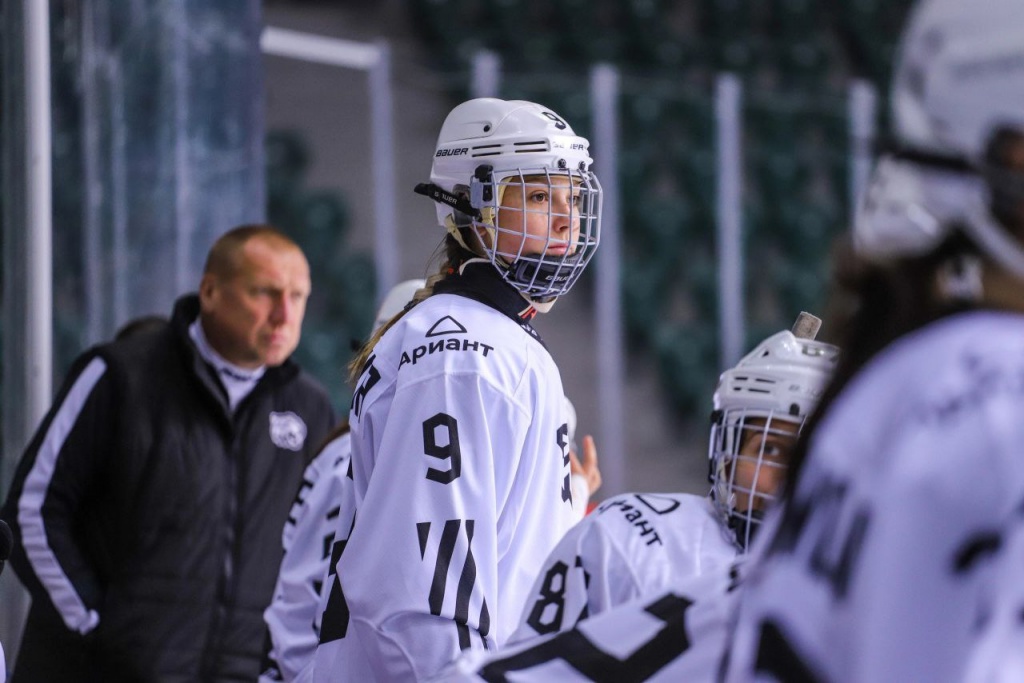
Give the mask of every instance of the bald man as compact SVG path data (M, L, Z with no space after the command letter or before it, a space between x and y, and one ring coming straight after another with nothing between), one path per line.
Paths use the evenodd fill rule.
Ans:
M15 535L12 564L33 598L12 681L240 681L257 679L263 634L262 613L270 601L280 557L279 536L304 470L335 420L327 392L289 359L298 344L310 286L309 265L297 243L270 226L250 225L229 230L212 245L197 292L177 300L170 320L87 351L77 359L56 400L22 458L2 513Z

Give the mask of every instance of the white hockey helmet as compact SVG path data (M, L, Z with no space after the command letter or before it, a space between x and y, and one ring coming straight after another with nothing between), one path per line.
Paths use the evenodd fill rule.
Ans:
M714 397L709 452L709 476L713 503L722 520L734 533L741 550L746 548L769 503L775 499L775 491L760 490L757 479L770 468L775 468L773 475L784 475L785 459L764 458L766 445L770 440L792 445L808 415L815 409L836 365L839 349L834 345L799 337L789 330L776 333L763 341L732 368L722 373ZM741 462L751 466L753 474L749 482L738 481L736 464ZM775 481L782 481L784 477L774 476ZM754 442L752 435L762 437Z
M577 135L563 118L546 107L528 101L479 98L457 105L448 115L439 134L430 175L430 183L418 185L416 191L436 201L438 221L466 248L489 259L506 281L530 299L544 303L570 290L595 252L600 239L601 187L592 171L588 140ZM506 191L527 192L526 186L548 189L571 182L578 201L569 211L568 218L579 225L579 233L569 245L548 234L545 251L552 242L568 246L559 256L524 252L528 211L521 211L522 219L516 228L498 226L498 208ZM496 249L500 232L513 233L519 246L516 252L503 253ZM567 214L553 214L549 206L547 216L549 223L555 215L565 218Z
M962 228L981 251L1010 272L1024 278L1024 248L1007 233L991 211L992 178L999 175L1005 183L1007 174L991 168L986 151L995 133L1009 128L1024 132L1024 24L1021 20L1021 4L1016 0L922 0L911 13L899 47L891 95L894 132L899 149L881 159L858 207L853 240L859 253L879 261L926 254L943 242L956 226ZM1024 177L1011 180L1012 191L1024 197Z
M419 289L425 287L425 280L421 278L405 280L393 286L383 300L378 309L372 330L376 331L407 306Z

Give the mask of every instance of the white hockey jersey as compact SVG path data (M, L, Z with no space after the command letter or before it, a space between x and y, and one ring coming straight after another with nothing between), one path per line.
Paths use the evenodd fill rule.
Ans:
M357 383L350 414L353 442L352 469L356 518L350 534L335 541L336 573L331 584L311 676L314 681L419 680L436 673L463 650L502 645L513 630L543 560L574 521L570 489L570 465L562 386L556 365L530 325L517 315L526 304L486 263L441 282L434 295L414 307L379 340Z
M534 584L530 599L510 643L571 628L580 620L645 595L657 595L673 584L722 566L727 566L736 559L738 547L721 522L708 497L682 493L628 493L607 499L565 535L548 558Z
M983 611L980 607L993 576L992 530L1024 499L1024 418L1024 317L988 311L956 315L898 340L868 364L827 411L814 436L792 500L772 511L770 524L755 541L748 564L726 680L857 681L863 683L901 681L962 681Z
M742 569L739 558L734 566L718 566L698 576L691 576L674 583L666 590L621 604L578 623L571 629L513 644L497 652L468 651L434 679L434 683L469 683L478 681L528 683L576 683L580 682L621 683L647 681L663 683L710 682L717 679L735 606L736 585Z
M326 575L341 508L341 493L350 464L351 436L346 432L326 444L306 468L300 488L282 532L283 556L271 603L263 613L269 635L269 651L259 681L263 683L293 680L312 657L318 642L320 619L320 591Z

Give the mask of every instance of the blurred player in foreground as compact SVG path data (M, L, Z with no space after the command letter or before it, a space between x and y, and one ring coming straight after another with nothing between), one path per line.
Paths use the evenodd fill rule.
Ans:
M591 168L588 146L556 112L531 102L481 98L462 103L449 112L440 132L428 182L416 188L436 203L438 221L445 231L444 262L410 309L392 320L367 344L353 366L357 379L350 415L355 525L335 539L335 567L311 671L312 680L410 680L431 676L463 650L493 648L504 644L527 600L529 587L544 558L577 518L572 505L570 452L560 372L530 321L572 287L595 252L599 241L601 190Z
M1024 38L1020 3L1015 0L926 0L915 5L900 45L892 92L894 129L899 147L881 158L854 225L853 254L846 257L839 281L850 311L848 328L838 334L844 352L834 380L795 451L788 496L770 517L748 562L726 680L856 681L860 682L992 680L967 677L969 661L985 670L977 645L990 616L995 573L1005 571L1009 557L998 531L1024 502L1024 420L1020 419L1024 384ZM1019 597L1020 563L1012 570Z
M813 339L817 326L803 338L784 330L764 340L735 366L722 374L714 398L709 454L712 488L709 496L673 493L634 493L607 500L566 535L549 558L535 586L536 600L528 607L510 648L487 655L475 653L464 656L441 681L498 680L514 671L514 680L643 680L654 673L662 680L711 679L723 652L732 591L738 579L736 566L785 476L789 452L805 419L815 408L837 360L838 348ZM565 630L558 637L535 637Z

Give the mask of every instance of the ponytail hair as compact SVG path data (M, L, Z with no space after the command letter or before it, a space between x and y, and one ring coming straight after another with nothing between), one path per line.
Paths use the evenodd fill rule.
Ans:
M354 384L357 380L380 338L400 319L414 306L432 295L436 284L456 272L463 262L475 256L461 245L453 234L447 233L439 249L443 249L443 258L440 266L434 274L427 277L424 286L416 291L409 304L373 332L371 336L348 365L349 380Z

